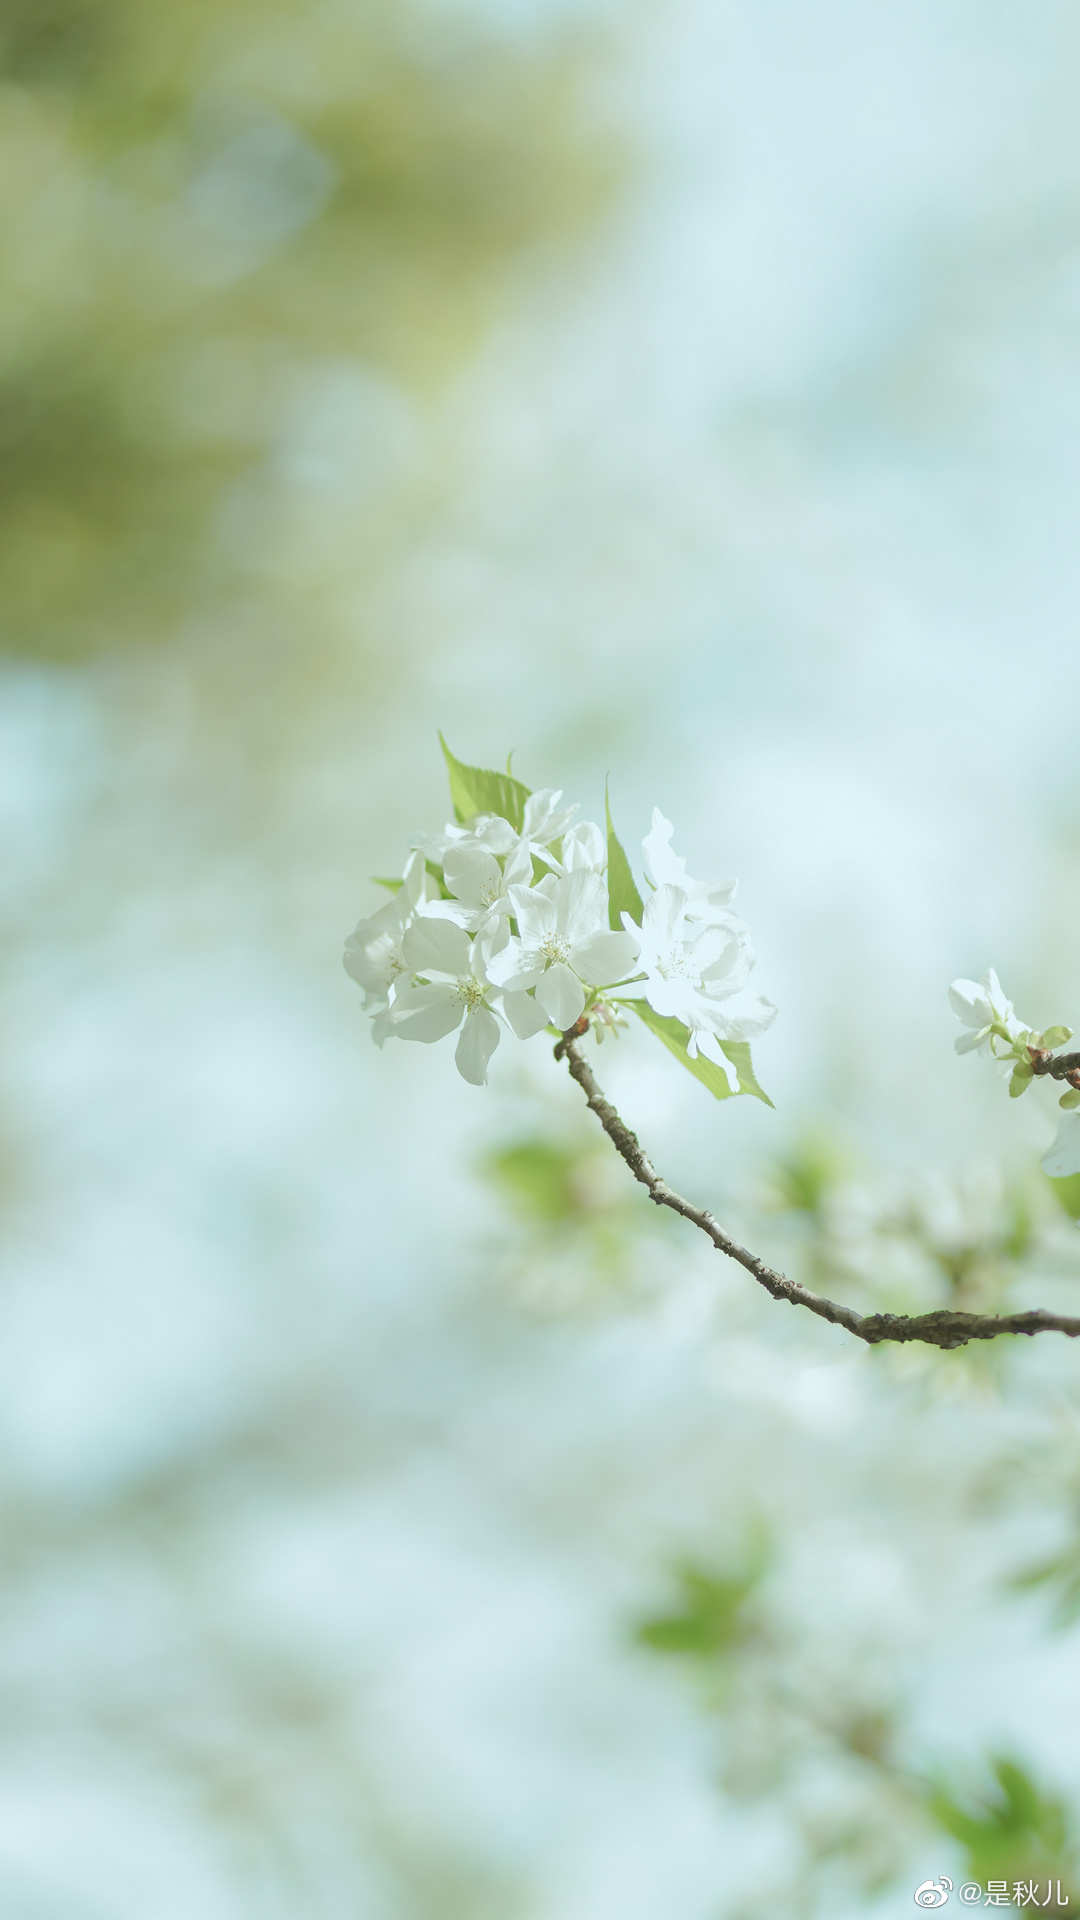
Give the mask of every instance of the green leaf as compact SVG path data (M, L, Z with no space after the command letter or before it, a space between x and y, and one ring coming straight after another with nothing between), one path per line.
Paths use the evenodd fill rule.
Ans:
M493 1155L488 1163L491 1173L522 1209L545 1224L556 1224L585 1217L589 1211L579 1176L582 1157L578 1150L538 1137L521 1141Z
M734 1096L725 1071L700 1054L693 1058L688 1053L689 1029L674 1017L658 1015L645 1000L620 1000L615 1003L634 1012L688 1070L705 1085L718 1100ZM747 1043L721 1043L723 1051L736 1067L739 1075L739 1093L753 1093L769 1105L773 1104L757 1083L750 1064L750 1051Z
M451 797L457 822L464 822L479 813L494 813L508 820L517 833L521 831L529 790L509 774L466 766L453 756L440 731L439 738L448 769Z
M1080 1106L1080 1089L1073 1088L1063 1094L1059 1101L1059 1106L1064 1109L1070 1110Z
M1041 1043L1044 1048L1053 1049L1065 1044L1073 1037L1071 1029L1063 1025L1057 1025L1048 1029L1043 1033Z
M748 1607L762 1578L763 1564L759 1562L733 1574L719 1574L687 1564L678 1570L680 1591L678 1609L645 1621L637 1628L637 1641L658 1653L710 1660L734 1653L744 1641L754 1637L758 1625Z
M928 1810L938 1825L965 1848L969 1875L984 1884L995 1877L1008 1883L1020 1878L1059 1876L1064 1880L1073 1880L1075 1863L1066 1808L1060 1800L1041 1791L1021 1767L1003 1755L992 1759L995 1788L976 1797L957 1793L944 1784L929 1782Z
M774 1104L758 1083L753 1069L749 1042L726 1042L720 1041L721 1050L729 1061L737 1070L740 1094L748 1094L758 1098L772 1109Z
M402 878L388 878L377 876L372 876L372 883L384 888L393 893L399 892L404 883Z
M1033 1070L1030 1060L1020 1060L1011 1074L1009 1084L1009 1092L1010 1098L1017 1098L1025 1092L1033 1079Z
M825 1202L833 1187L851 1170L851 1156L826 1134L803 1134L785 1157L776 1161L770 1170L770 1182L779 1208L820 1216Z
M1048 1184L1065 1213L1072 1219L1080 1221L1080 1173L1058 1178L1047 1176Z
M608 861L607 873L609 904L609 927L615 931L623 931L621 914L625 909L637 925L641 925L644 910L642 900L635 883L627 856L614 831L606 782L605 791Z

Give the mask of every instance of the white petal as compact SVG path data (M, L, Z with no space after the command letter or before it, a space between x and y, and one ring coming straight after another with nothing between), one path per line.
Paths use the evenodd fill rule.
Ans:
M696 1025L698 998L689 982L679 979L667 979L657 973L649 976L644 989L646 999L653 1010L662 1016L678 1018L691 1027Z
M389 1018L394 1030L401 1038L429 1043L439 1040L460 1024L464 1007L460 994L449 983L434 983L414 988L407 988L399 992L389 1012Z
M495 986L522 988L535 985L543 973L545 962L534 950L525 948L517 938L511 937L508 942L500 951L489 954L487 962L487 977Z
M746 996L736 1004L725 1004L722 1008L713 1006L704 1000L699 1001L699 1023L724 1040L745 1040L761 1034L771 1026L777 1015L777 1006L762 996Z
M686 887L685 860L674 855L670 845L674 830L671 822L665 818L658 808L653 808L651 830L642 843L647 874L656 887L667 885Z
M427 879L424 855L418 851L411 855L404 870L404 877L401 892L410 907L414 908L424 899Z
M468 829L473 838L493 853L501 856L509 853L517 846L519 837L509 822L503 817L492 814L481 814L474 817L468 824Z
M505 992L502 997L501 1005L511 1028L518 1038L524 1040L531 1037L548 1025L549 1017L542 1005L530 995L524 992Z
M697 919L708 921L723 920L737 891L737 881L723 883L694 883L689 886L692 914Z
M443 871L447 886L454 895L468 906L475 909L488 906L502 888L502 873L494 854L483 846L467 845L448 850L443 863Z
M659 951L668 950L680 934L688 902L686 892L670 884L661 884L645 903L642 930Z
M572 968L582 979L593 985L606 985L622 979L632 971L640 946L639 940L625 932L601 931L572 946L569 957Z
M375 1044L381 1049L388 1037L393 1037L395 1032L390 1015L386 1010L374 1014L372 1022L372 1038Z
M983 985L966 979L957 979L948 990L948 996L953 1012L967 1026L981 1028L989 1024L994 1016Z
M581 867L591 868L600 873L606 866L607 854L605 838L599 826L591 822L580 822L571 829L564 838L563 849L563 865L568 872Z
M726 997L742 989L754 964L754 953L748 942L732 935L727 929L708 929L689 949L693 964L698 970L703 990L716 999Z
M462 928L443 918L421 916L403 935L402 950L408 964L414 972L427 974L436 973L455 978L471 973L470 940Z
M581 982L565 963L557 962L546 970L536 987L536 997L554 1024L564 1031L574 1024L583 1010L585 997Z
M554 902L547 893L539 890L515 885L509 889L509 895L523 946L532 949L540 947L546 938L556 931L556 910Z
M532 870L532 855L527 842L521 841L516 845L505 862L503 881L505 890L514 885L529 886Z
M573 945L608 926L607 892L601 876L590 868L579 868L565 875L558 881L554 896L557 909L557 932Z
M522 837L540 847L545 847L564 833L578 809L576 804L568 808L559 809L558 804L562 797L562 790L547 790L533 792L525 804L523 820Z
M1052 1145L1043 1156L1040 1165L1051 1178L1065 1178L1080 1172L1080 1111L1063 1115L1060 1121L1057 1135Z
M489 966L492 958L506 948L512 939L507 918L499 916L493 918L489 921L474 948L479 944L485 965Z
M473 1085L486 1085L488 1063L501 1037L498 1021L488 1008L479 1005L467 1015L455 1053L455 1061L462 1076Z
M987 1031L985 1027L976 1031L972 1031L961 1035L954 1042L955 1051L960 1055L976 1049L982 1050L986 1045Z

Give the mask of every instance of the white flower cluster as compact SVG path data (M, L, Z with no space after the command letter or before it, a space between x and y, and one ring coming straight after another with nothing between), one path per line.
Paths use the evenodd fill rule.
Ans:
M1072 1030L1062 1024L1037 1033L1016 1016L995 972L991 967L978 982L958 978L949 989L950 1006L968 1031L955 1038L957 1053L975 1052L993 1057L1010 1082L1010 1095L1015 1098L1023 1094L1035 1079L1035 1059L1041 1056L1044 1065L1049 1054L1072 1039ZM1080 1075L1068 1073L1066 1090L1058 1102L1064 1111L1055 1140L1042 1157L1041 1166L1053 1178L1064 1178L1080 1173L1080 1084Z
M616 1008L646 1001L655 1014L677 1021L676 1042L691 1062L701 1053L723 1066L722 1042L742 1041L765 1030L776 1014L770 1002L742 992L754 961L748 928L729 908L735 886L695 882L671 848L672 826L657 810L643 848L650 891L643 910L620 847L592 822L574 823L577 807L563 807L561 791L528 793L506 777L463 769L447 755L453 771L524 799L516 825L502 812L477 811L436 836L418 838L393 899L359 924L346 943L345 968L363 989L377 1044L392 1036L431 1043L460 1028L455 1060L466 1080L481 1085L504 1027L522 1041L545 1029L564 1034L585 1016L599 1037L617 1026ZM608 871L609 846L616 848L625 877L613 889ZM622 903L638 903L637 919Z

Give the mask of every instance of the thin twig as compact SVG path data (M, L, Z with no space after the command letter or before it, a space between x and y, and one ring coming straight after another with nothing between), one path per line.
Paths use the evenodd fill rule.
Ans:
M1066 1079L1077 1085L1080 1074L1080 1052L1053 1055L1049 1050L1027 1046L1027 1052L1030 1059L1033 1075L1049 1075L1055 1079Z
M847 1330L868 1344L920 1342L947 1349L1005 1334L1033 1334L1043 1331L1058 1331L1070 1337L1080 1336L1080 1318L1061 1316L1037 1309L1004 1316L992 1316L941 1308L915 1317L886 1314L861 1315L812 1291L770 1267L726 1233L711 1214L680 1196L658 1175L636 1137L601 1090L581 1050L580 1024L567 1032L554 1048L556 1059L565 1057L570 1072L621 1157L655 1204L665 1206L697 1226L709 1237L715 1247L745 1268L774 1299L785 1300Z

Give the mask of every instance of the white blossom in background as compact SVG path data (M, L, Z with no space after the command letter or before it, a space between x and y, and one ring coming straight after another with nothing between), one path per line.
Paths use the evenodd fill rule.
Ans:
M1043 1156L1040 1163L1044 1171L1052 1178L1064 1178L1080 1173L1080 1110L1062 1115L1055 1140Z
M449 920L424 916L417 918L403 935L402 951L411 976L421 976L421 984L399 985L387 1017L393 1033L402 1039L432 1043L461 1027L455 1058L460 1073L474 1085L486 1084L488 1064L502 1033L491 1003L495 991L486 974L483 943ZM519 1038L527 1038L547 1025L547 1016L525 993L502 997L507 1020Z
M608 986L621 980L631 971L639 948L638 932L631 924L625 934L608 929L607 893L599 873L582 866L539 888L512 888L511 897L519 931L489 962L490 977L505 988L532 989L554 1024L564 1031L574 1024L585 1007L586 987Z
M659 886L644 905L638 965L646 974L643 994L655 1012L681 1020L691 1033L687 1049L692 1059L700 1051L724 1064L717 1042L746 1040L765 1031L776 1017L776 1007L762 996L742 994L755 960L747 929L734 915L724 914L723 924L700 925L690 919L691 901L683 888L667 884ZM634 929L629 915L623 913L624 926Z
M527 792L502 774L457 762L443 741L454 805L470 817L449 823L441 834L415 837L404 887L396 898L358 926L347 945L346 967L363 988L377 1043L391 1036L431 1043L457 1030L457 1063L465 1078L482 1085L503 1026L523 1041L549 1025L564 1033L581 1020L600 1038L625 1026L621 1006L676 1016L684 1028L663 1038L691 1069L700 1049L725 1068L719 1045L764 1031L776 1014L771 1002L744 992L753 957L748 928L730 909L735 883L697 882L671 848L672 825L657 808L644 847L651 893L644 909L612 827L577 819L577 805L564 805L560 788ZM491 809L504 804L515 811L512 820Z
M642 842L646 873L654 888L668 885L678 888L687 899L686 913L690 918L710 920L729 907L737 889L737 882L699 882L687 875L685 859L675 855L671 845L674 828L658 808L653 808L651 831Z
M952 1011L970 1031L957 1037L954 1044L958 1055L976 1050L983 1054L994 1054L995 1028L1002 1030L1010 1042L1021 1038L1032 1029L1017 1019L1011 1002L1007 1000L994 969L990 968L978 983L965 979L957 979L948 990Z

